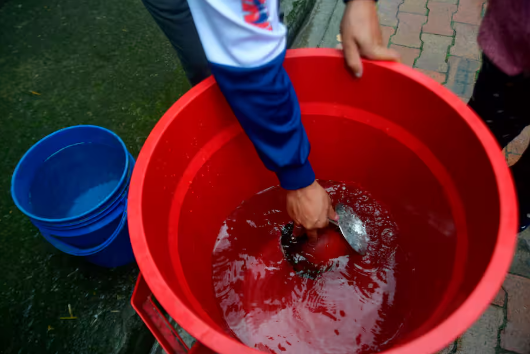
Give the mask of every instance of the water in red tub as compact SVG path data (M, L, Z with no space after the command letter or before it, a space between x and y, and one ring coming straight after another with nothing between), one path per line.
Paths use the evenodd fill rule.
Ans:
M328 191L334 205L339 202L350 206L365 224L369 239L368 253L364 256L355 253L334 229L330 228L321 231L316 249L302 244L294 253L309 260L319 271L311 274L285 258L280 239L290 219L285 210L284 192L278 186L259 193L243 203L229 216L221 228L213 253L213 286L218 303L227 325L244 344L268 353L300 353L357 354L378 352L393 344L405 324L407 316L406 296L396 296L397 283L405 288L412 271L398 245L398 228L388 211L367 193L352 183L320 182Z

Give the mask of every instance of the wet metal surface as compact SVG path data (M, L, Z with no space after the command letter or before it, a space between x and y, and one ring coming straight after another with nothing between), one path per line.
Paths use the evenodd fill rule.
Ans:
M361 220L355 213L351 207L340 203L336 204L336 211L339 216L339 226L342 233L348 243L355 251L361 255L365 256L368 244L368 237L364 223Z

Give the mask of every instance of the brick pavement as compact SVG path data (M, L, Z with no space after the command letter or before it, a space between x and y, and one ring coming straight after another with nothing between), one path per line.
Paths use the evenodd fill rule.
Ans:
M486 0L380 0L378 4L384 43L388 46L399 51L402 55L404 64L413 67L442 84L457 94L462 100L467 101L471 96L477 72L481 63L480 53L476 39Z
M502 287L492 303L478 321L466 332L446 348L438 352L439 354L530 354L530 279L525 277L512 274L508 274Z

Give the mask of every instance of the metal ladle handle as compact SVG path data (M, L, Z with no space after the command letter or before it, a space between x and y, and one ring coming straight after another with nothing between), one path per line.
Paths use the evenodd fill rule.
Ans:
M329 218L328 219L329 223L330 223L340 228L340 226L338 222Z

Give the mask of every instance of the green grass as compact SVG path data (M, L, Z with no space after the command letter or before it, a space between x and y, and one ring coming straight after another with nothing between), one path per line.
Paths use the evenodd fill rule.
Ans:
M0 344L0 353L113 353L117 335L115 329L121 322L120 313L110 312L120 310L127 304L137 271L134 266L110 271L97 269L56 251L41 238L38 232L13 204L10 194L10 177L18 161L27 149L44 136L64 127L80 124L95 124L111 129L121 136L132 153L136 156L149 133L160 117L189 87L172 48L139 0L9 0L0 10L0 252ZM70 302L78 321L60 321L59 317L68 315L67 306Z

